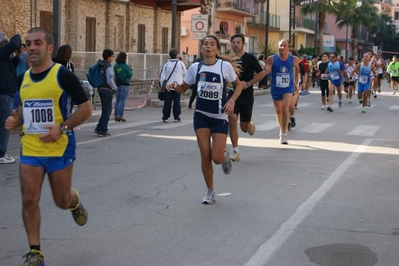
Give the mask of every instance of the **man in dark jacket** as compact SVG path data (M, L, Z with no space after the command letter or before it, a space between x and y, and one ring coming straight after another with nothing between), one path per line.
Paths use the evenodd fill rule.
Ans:
M17 85L16 68L20 62L21 50L20 52L21 39L20 35L17 34L12 37L10 42L4 32L0 32L0 164L8 164L16 162L13 157L6 154L9 137L9 131L5 129L5 121L11 114L14 102L14 95L17 90Z
M109 120L112 110L112 104L113 94L117 91L117 87L114 81L114 71L112 65L111 65L114 61L114 52L108 48L103 51L103 60L100 60L96 63L100 65L101 71L105 79L104 83L98 89L98 93L100 97L102 108L101 116L97 125L94 131L99 137L107 137L111 135L108 131L108 124Z

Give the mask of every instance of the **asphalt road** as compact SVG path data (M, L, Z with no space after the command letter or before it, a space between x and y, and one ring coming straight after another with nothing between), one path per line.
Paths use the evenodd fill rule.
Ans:
M127 123L110 121L109 131L112 137L98 138L92 133L96 123L86 123L77 129L78 157L74 165L73 186L80 191L83 203L89 213L89 222L82 228L75 224L69 211L60 210L54 205L47 179L44 183L40 205L42 216L41 244L47 266L80 265L86 266L125 265L150 266L155 265L194 266L217 265L321 266L388 266L399 265L399 226L398 222L399 182L398 166L399 154L398 131L399 95L392 96L384 80L382 91L363 115L356 100L349 104L344 97L342 109L335 106L333 113L321 110L320 92L315 87L309 95L300 97L296 116L297 126L288 133L289 145L281 145L278 140L278 130L270 95L255 96L254 119L258 129L253 137L240 132L240 145L241 161L235 162L230 175L224 175L220 166L214 166L215 189L217 194L216 202L209 206L200 204L206 190L200 167L200 157L192 125L192 110L183 108L182 123L161 123L161 106L126 111ZM21 217L21 203L18 175L18 164L0 166L0 266L18 265L29 248ZM9 154L19 157L19 137L15 134L10 137ZM232 195L223 196L226 191Z

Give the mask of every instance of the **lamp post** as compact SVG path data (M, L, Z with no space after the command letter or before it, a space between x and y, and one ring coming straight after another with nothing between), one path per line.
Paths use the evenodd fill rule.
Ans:
M172 2L172 23L171 40L171 48L176 48L176 41L175 43L176 35L176 28L177 10L177 2L178 1L174 0Z
M349 20L349 16L347 13L346 18L347 23L346 32L346 41L345 56L345 60L348 61L348 34ZM358 0L356 4L356 8L361 7L362 5L362 1L360 0Z

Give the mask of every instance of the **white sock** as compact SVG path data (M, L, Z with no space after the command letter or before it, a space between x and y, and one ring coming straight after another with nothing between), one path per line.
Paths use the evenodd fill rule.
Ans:
M239 151L238 147L233 147L233 152L239 153Z

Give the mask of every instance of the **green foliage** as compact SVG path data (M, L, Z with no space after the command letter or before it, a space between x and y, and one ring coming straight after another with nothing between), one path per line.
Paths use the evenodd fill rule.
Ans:
M304 54L313 56L314 55L314 51L315 51L314 47L304 48L301 44L301 48L297 50L298 55L302 55Z
M265 43L260 42L262 43L259 46L259 51L260 49L261 53L265 55L268 54L269 56L274 54L278 52L277 51L276 47L278 47L278 45L273 41L271 42L269 42L267 49L267 54L266 51Z

